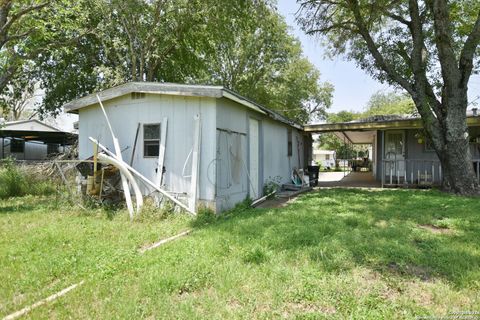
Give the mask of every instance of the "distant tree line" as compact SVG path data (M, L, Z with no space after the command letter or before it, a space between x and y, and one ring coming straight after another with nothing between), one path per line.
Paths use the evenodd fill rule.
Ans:
M388 91L378 91L370 97L364 110L359 112L351 111L342 111L335 113L327 113L326 120L329 123L335 123L348 122L375 116L386 115L413 115L416 111L415 106L412 100L407 94ZM326 150L335 150L338 159L351 159L357 157L358 153L364 154L366 147L362 145L353 145L331 133L319 134L317 141L317 147Z

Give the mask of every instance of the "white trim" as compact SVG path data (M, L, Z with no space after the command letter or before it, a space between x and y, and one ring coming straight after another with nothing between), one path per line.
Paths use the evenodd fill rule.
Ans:
M254 104L248 101L241 99L237 96L228 92L224 91L223 92L223 97L243 105L249 108L262 114L267 115L267 113Z

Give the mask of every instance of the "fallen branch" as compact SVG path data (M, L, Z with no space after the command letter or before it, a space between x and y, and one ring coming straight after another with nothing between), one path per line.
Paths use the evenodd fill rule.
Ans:
M13 320L18 318L26 314L34 309L47 303L53 301L62 296L66 294L70 291L83 284L84 283L83 279L82 281L78 283L68 287L52 295L37 302L30 306L28 306L7 316L2 319L5 320Z
M140 253L143 253L147 251L151 250L160 246L171 241L175 240L179 238L187 235L191 233L191 230L187 230L176 235L162 240L151 245L140 249L139 250Z

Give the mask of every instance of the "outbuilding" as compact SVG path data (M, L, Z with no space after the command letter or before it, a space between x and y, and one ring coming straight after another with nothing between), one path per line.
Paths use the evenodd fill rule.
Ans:
M197 190L199 204L220 212L230 208L247 198L256 199L262 197L264 186L271 183L281 184L291 183L293 170L305 168L311 159L311 135L304 132L303 127L275 112L221 86L211 86L140 82L131 82L72 101L64 106L65 111L79 114L79 157L83 160L92 156L93 149L90 136L111 150L115 150L103 112L97 100L97 94L103 103L114 132L119 141L123 159L151 181L177 197L188 199L193 190ZM142 191L146 196L153 191L145 186Z
M77 135L73 133L62 131L54 127L36 119L23 120L0 123L0 159L11 158L18 160L31 161L44 160L50 157L65 152L72 145L76 143Z

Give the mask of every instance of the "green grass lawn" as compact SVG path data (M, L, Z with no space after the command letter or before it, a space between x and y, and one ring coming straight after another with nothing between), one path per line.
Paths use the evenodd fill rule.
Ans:
M480 200L451 196L435 191L390 190L378 191L330 189L304 194L288 207L277 209L237 209L210 223L198 223L184 216L130 223L125 212L109 217L99 209L86 214L73 207L61 207L51 198L28 197L5 200L0 203L0 318L82 280L84 284L68 294L29 313L26 318L103 318L250 319L254 318L343 319L411 318L429 315L444 316L457 311L480 311ZM190 235L143 254L138 253L138 248L190 228L195 231Z

